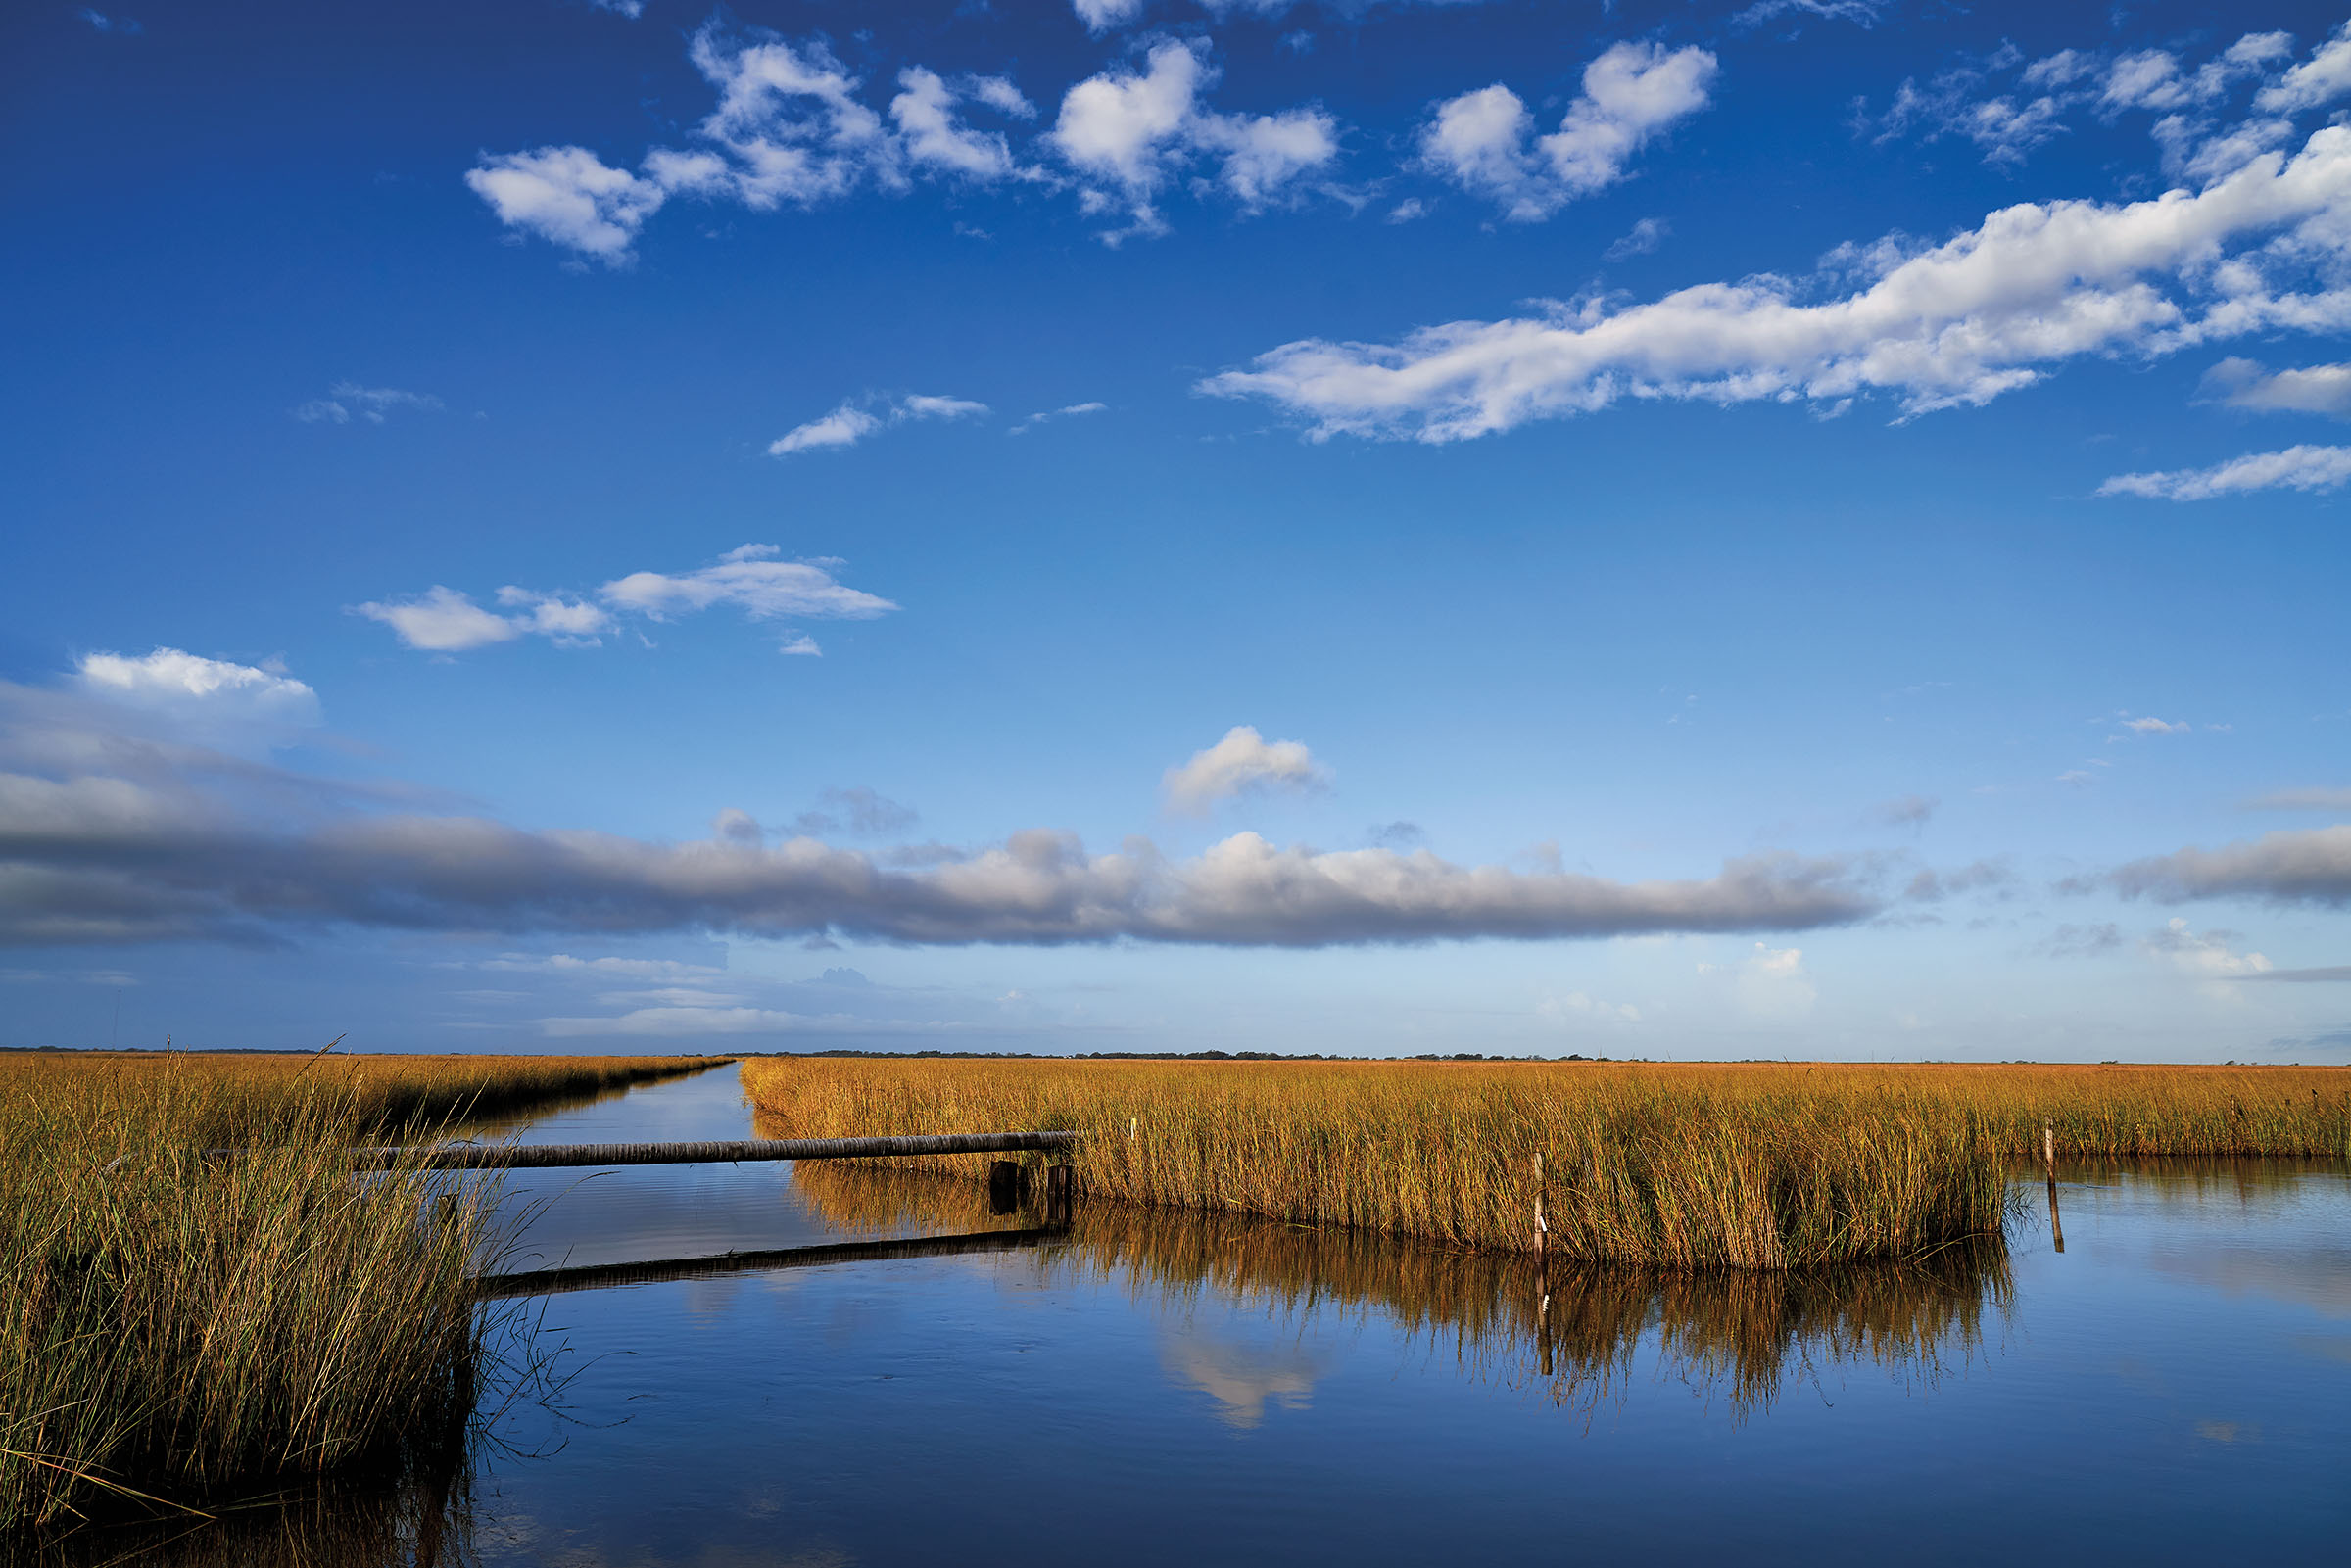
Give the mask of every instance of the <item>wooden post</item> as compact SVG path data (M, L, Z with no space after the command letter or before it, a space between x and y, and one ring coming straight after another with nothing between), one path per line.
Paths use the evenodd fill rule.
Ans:
M1019 1208L1020 1166L1013 1161L997 1161L990 1164L988 1178L989 1208L992 1215L1012 1214Z
M2044 1170L2055 1253L2062 1255L2065 1251L2058 1202L2058 1193L2054 1170L2054 1147L2053 1126L2044 1119L2043 1137Z
M1056 1164L1046 1167L1045 1220L1048 1226L1065 1226L1072 1222L1075 1168L1071 1164Z
M1544 1155L1539 1150L1534 1153L1532 1162L1534 1190L1533 1210L1535 1250L1539 1259L1546 1254L1548 1228L1544 1201Z
M1545 1209L1545 1164L1543 1153L1539 1150L1533 1154L1534 1216L1537 1307L1536 1324L1540 1374L1547 1378L1553 1375L1553 1350L1549 1320L1550 1293L1548 1275L1548 1224Z

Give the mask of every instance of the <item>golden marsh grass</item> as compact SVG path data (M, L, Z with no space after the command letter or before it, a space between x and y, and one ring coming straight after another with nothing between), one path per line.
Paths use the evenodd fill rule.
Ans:
M1085 1193L1097 1199L1364 1229L1470 1249L1532 1250L1533 1155L1544 1154L1550 1251L1568 1258L1678 1268L1776 1269L1912 1258L2001 1229L2008 1202L2003 1164L2039 1150L2045 1120L2062 1155L2351 1155L2351 1070L2155 1068L1123 1061L792 1058L745 1060L742 1078L771 1136L1072 1128L1086 1135L1075 1158ZM923 1167L979 1179L985 1156L922 1161Z
M461 1437L484 1361L484 1325L471 1307L466 1277L491 1236L491 1185L408 1167L355 1178L346 1151L355 1137L427 1138L465 1114L700 1069L709 1059L305 1058L244 1055L29 1053L0 1057L0 1533L54 1525L103 1510L163 1508L259 1481L324 1474L364 1460L399 1459ZM233 1159L207 1158L219 1147L247 1151Z

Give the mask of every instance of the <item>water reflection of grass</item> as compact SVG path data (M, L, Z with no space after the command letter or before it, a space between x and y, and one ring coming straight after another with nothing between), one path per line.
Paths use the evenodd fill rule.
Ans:
M2341 1069L1397 1063L1269 1063L785 1059L746 1061L743 1080L777 1136L1073 1128L1086 1135L1076 1157L1085 1191L1098 1198L1361 1228L1484 1249L1532 1250L1533 1155L1546 1156L1550 1249L1565 1256L1674 1267L1776 1268L1925 1255L2002 1226L2002 1161L2039 1152L2045 1123L2061 1156L2351 1154L2351 1073ZM976 1179L985 1160L960 1156L924 1164Z
M1080 1206L1066 1246L1052 1250L1047 1266L1120 1284L1177 1308L1219 1296L1299 1316L1375 1311L1410 1336L1453 1353L1463 1367L1580 1409L1621 1391L1641 1367L1643 1343L1653 1344L1662 1366L1703 1392L1725 1396L1734 1417L1765 1408L1796 1375L1833 1365L1867 1364L1925 1379L1979 1348L1988 1316L2006 1312L2012 1293L2004 1250L1989 1239L1958 1245L1920 1259L1798 1270L1669 1270L1595 1262L1541 1265L1526 1257L1397 1242L1366 1232L1121 1205ZM992 1222L984 1196L958 1180L830 1163L797 1166L794 1180L833 1223L874 1229L914 1226L976 1230Z
M0 1540L99 1512L184 1511L174 1500L369 1464L398 1468L460 1439L484 1360L484 1324L472 1309L466 1275L487 1239L494 1186L406 1166L356 1180L346 1149L355 1136L427 1134L468 1110L706 1066L676 1059L360 1058L312 1064L287 1057L41 1054L0 1057ZM219 1146L249 1150L234 1160L206 1157Z

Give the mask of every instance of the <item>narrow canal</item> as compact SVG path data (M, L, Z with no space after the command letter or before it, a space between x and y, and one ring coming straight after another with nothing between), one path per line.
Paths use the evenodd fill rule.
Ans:
M561 1295L529 1306L540 1354L557 1353L558 1394L507 1409L465 1484L344 1556L511 1565L1421 1563L1499 1560L1980 1561L1988 1556L2213 1563L2334 1560L2351 1520L2351 1179L2339 1165L2177 1163L2156 1168L2060 1171L2065 1252L2038 1213L2002 1251L1827 1278L1680 1277L1554 1266L1552 1308L1540 1326L1524 1265L1271 1225L1083 1209L1066 1241L1016 1252L748 1273ZM600 1263L1024 1224L989 1214L984 1190L834 1165L517 1172L508 1191L531 1219L515 1268ZM534 1143L755 1136L731 1069L543 1117L520 1133ZM291 1547L342 1527L329 1510L280 1527Z

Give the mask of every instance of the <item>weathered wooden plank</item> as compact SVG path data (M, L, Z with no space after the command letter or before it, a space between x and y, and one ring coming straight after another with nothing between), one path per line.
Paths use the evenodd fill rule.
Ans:
M1066 1229L1048 1227L728 1253L688 1258L483 1275L472 1281L476 1300L503 1300L621 1286L709 1277L750 1271L1021 1250L1067 1237Z
M504 1169L878 1158L1047 1150L1073 1147L1081 1135L1071 1131L1023 1132L868 1137L863 1138L552 1145L450 1145L354 1150L355 1162L364 1168Z

